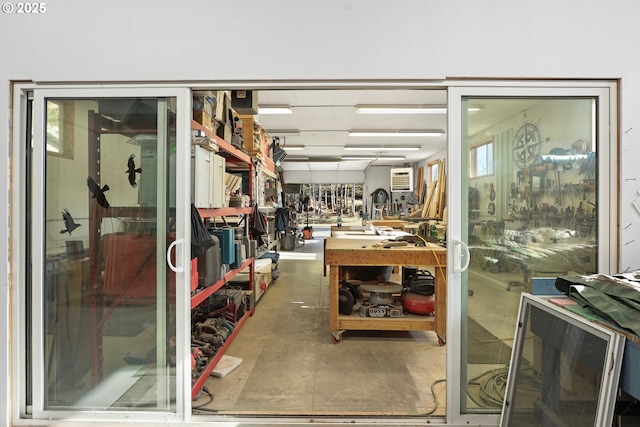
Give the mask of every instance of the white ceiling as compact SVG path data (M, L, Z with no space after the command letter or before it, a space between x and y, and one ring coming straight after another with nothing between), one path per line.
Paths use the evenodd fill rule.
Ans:
M261 90L258 94L258 105L289 105L293 114L282 115L258 114L257 119L272 137L280 137L280 146L288 154L280 166L283 171L364 171L369 165L379 165L400 167L424 160L447 149L447 114L360 114L356 112L355 105L401 105L446 106L448 92L444 89L369 89L365 90L327 89L323 90ZM469 107L479 107L478 111L470 111L474 118L469 121L467 130L469 137L483 132L508 118L522 114L542 100L536 97L507 99L478 98L469 100ZM347 134L351 130L386 130L390 131L423 130L442 130L445 134L435 137L354 137ZM419 146L419 151L403 151L380 149L365 151L351 151L344 148L358 145L383 147L406 146ZM375 156L376 160L355 161L342 159L347 156ZM282 136L277 130L298 130L299 136ZM403 156L401 160L387 160L383 156ZM304 146L304 150L288 150L287 146Z
M430 137L353 137L348 135L349 130L446 130L446 114L392 115L369 115L356 113L355 106L359 104L410 105L446 105L446 90L409 90L387 89L365 90L272 90L258 91L258 105L291 105L292 115L258 115L257 119L272 137L278 135L277 130L300 130L299 136L280 136L280 145L287 153L287 158L280 164L284 171L310 171L363 170L369 165L392 165L399 166L420 161L446 148L447 136ZM356 145L385 147L394 146L420 146L419 151L392 151L381 149L369 151L347 151L343 147ZM377 160L357 161L339 160L345 156L378 156ZM385 160L382 156L405 156L400 160ZM303 150L287 150L287 146L304 146ZM303 156L305 160L295 160Z

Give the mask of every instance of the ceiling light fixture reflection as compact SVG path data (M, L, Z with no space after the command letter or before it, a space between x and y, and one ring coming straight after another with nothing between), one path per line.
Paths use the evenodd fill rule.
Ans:
M301 150L302 150L306 147L302 146L298 146L286 145L282 147L288 151Z
M296 129L276 129L272 130L267 130L267 133L272 136L298 136L300 135L300 131Z
M442 105L355 105L356 112L360 114L445 114L447 110L446 106Z
M265 114L263 115L272 114L292 114L291 106L287 105L264 105L258 107L258 115Z
M392 146L388 147L372 146L348 146L343 148L344 150L353 151L417 151L421 149L421 147L415 146Z
M430 137L441 136L445 135L444 130L399 130L395 131L373 130L353 130L349 132L349 136L356 137Z

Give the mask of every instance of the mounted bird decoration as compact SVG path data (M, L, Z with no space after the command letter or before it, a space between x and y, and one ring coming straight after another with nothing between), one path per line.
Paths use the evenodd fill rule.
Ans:
M135 188L137 187L136 178L136 173L140 174L143 170L140 168L136 168L135 161L134 162L135 156L135 154L131 154L129 157L127 164L128 170L124 173L127 173L129 182L132 187Z
M60 234L68 233L70 235L77 228L81 226L81 224L77 224L74 220L72 216L67 208L64 208L63 212L62 210L62 215L65 226L65 229L61 230L60 229Z
M108 202L104 193L109 190L109 186L105 184L101 189L92 177L87 177L87 183L89 190L92 194L92 198L96 198L99 205L106 209L108 209L110 206L109 202Z

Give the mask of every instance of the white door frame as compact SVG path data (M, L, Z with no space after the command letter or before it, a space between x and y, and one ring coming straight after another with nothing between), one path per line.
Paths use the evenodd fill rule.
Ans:
M12 207L12 267L16 292L13 299L12 356L13 362L12 376L17 379L23 378L27 368L22 362L25 346L24 316L26 279L22 273L27 266L23 255L27 244L21 240L27 227L24 217L26 202L25 174L26 138L27 126L23 113L26 109L27 97L33 98L32 172L32 211L44 211L44 136L46 132L44 125L46 117L44 106L47 98L70 99L95 98L128 98L137 97L160 98L172 97L176 99L177 110L183 114L177 118L177 138L176 169L181 170L190 170L191 109L191 93L189 87L153 87L117 85L112 86L72 85L41 86L30 84L19 84L14 87L14 99L20 100L20 111L15 113L12 159L12 169L17 175L12 182L20 184L19 192L14 192ZM90 421L138 420L143 421L189 421L191 414L190 363L180 363L177 367L176 412L134 412L54 411L43 409L44 383L42 360L36 360L37 355L43 355L42 331L34 330L43 323L42 314L37 310L33 310L34 333L32 343L32 365L33 401L31 406L26 408L23 401L27 387L19 380L13 381L13 403L14 421L22 414L29 413L36 419L83 419ZM185 173L176 173L176 207L176 263L181 269L176 274L176 289L188 289L190 280L190 241L190 180ZM44 231L42 221L34 220L32 226L32 284L43 283L42 257L44 253L42 237ZM177 330L189 330L190 299L188 294L176 292ZM190 337L186 334L176 342L177 359L184 361L190 357ZM42 307L42 293L34 291L32 298L34 307Z
M528 94L543 96L551 92L586 95L597 90L606 91L606 104L601 104L602 111L609 113L600 115L600 142L605 141L602 134L606 133L610 148L607 153L599 151L599 178L609 180L608 188L600 191L599 206L610 206L609 210L600 214L599 230L605 230L610 246L610 251L600 250L599 266L610 272L617 270L618 235L617 230L618 215L617 184L617 163L617 85L609 81L452 81L302 82L199 82L195 84L105 85L41 85L30 83L14 85L13 137L12 142L12 236L11 253L12 286L15 290L12 299L12 368L13 420L20 424L30 423L22 416L33 408L25 408L21 399L25 394L26 385L22 383L24 367L21 363L24 348L19 337L24 337L21 322L25 277L24 243L20 239L26 226L23 216L25 203L23 154L25 149L26 124L24 114L28 92L54 91L62 97L115 96L176 96L181 114L178 121L178 144L187 144L191 135L191 108L190 89L232 88L243 89L345 89L368 88L425 89L448 89L448 119L447 186L448 226L447 235L450 240L461 238L459 219L462 201L452 195L460 194L461 182L459 175L461 132L461 97L466 95L489 96L521 96ZM454 266L463 264L457 249L448 252L447 337L447 405L446 426L498 425L499 415L461 415L459 394L460 370L460 331L459 317L461 313L460 273L454 271ZM188 335L177 341L178 393L177 414L146 413L140 414L111 412L106 415L92 413L86 414L74 412L67 414L76 420L81 416L97 421L140 420L167 423L178 425L190 422L193 426L202 422L191 419L191 402L189 348ZM176 273L177 289L186 289L190 272L190 265L186 248L190 248L189 210L178 210L177 233L184 243L180 258L184 267L182 273ZM178 330L189 330L190 299L188 294L176 292ZM177 206L190 206L190 180L183 174L177 173L177 189ZM189 153L178 149L177 171L190 169ZM261 418L260 422L287 423L283 418ZM37 133L42 134L42 115L40 120L34 120ZM234 420L233 425L251 424L251 419ZM405 419L401 423L416 423L415 419ZM432 420L431 424L439 424L438 420ZM210 419L201 425L210 425ZM33 117L43 114L39 110ZM313 417L309 417L308 422L313 423Z
M449 242L462 241L462 215L463 202L458 195L463 194L461 162L466 152L462 153L462 98L466 96L483 97L596 97L598 101L598 179L599 183L598 200L598 269L605 274L618 271L618 186L617 85L609 81L579 82L551 81L547 82L507 81L473 82L465 81L451 84L448 95L448 151L447 238ZM454 270L464 264L464 253L457 245L449 245L450 249L447 255L448 290L447 299L447 341L447 422L453 425L498 425L499 415L487 415L481 414L465 415L460 413L462 408L460 396L461 368L461 327L460 318L462 314L462 273Z

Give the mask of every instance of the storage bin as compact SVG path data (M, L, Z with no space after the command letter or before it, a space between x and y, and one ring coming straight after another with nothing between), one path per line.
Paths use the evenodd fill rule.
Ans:
M295 248L295 235L290 233L286 233L281 237L280 242L280 250L285 251L293 251Z
M230 263L231 268L234 269L240 268L243 262L242 253L242 241L240 240L235 240L234 243L234 261Z
M205 253L197 258L197 266L199 286L202 287L207 287L216 283L222 276L222 272L221 249L220 242L217 236L213 235L211 237L214 242L214 245L206 250Z
M218 238L220 242L221 252L221 259L223 264L232 264L235 260L235 251L234 228L221 228L209 230L210 233Z
M254 269L256 273L270 274L272 269L272 260L268 258L261 258L254 261Z

